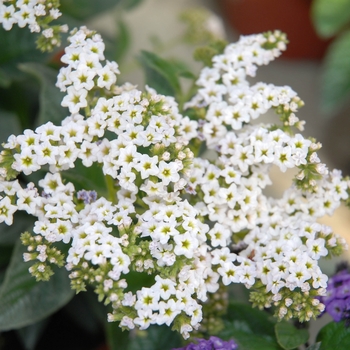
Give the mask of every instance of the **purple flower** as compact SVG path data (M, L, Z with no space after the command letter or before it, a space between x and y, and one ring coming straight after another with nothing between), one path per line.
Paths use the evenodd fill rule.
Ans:
M95 201L96 201L97 197L97 193L98 192L94 191L81 190L77 192L77 197L78 199L83 201L85 204L89 204Z
M342 320L346 320L350 325L350 274L347 269L343 267L342 269L338 271L335 275L330 278L327 289L327 295L319 299L325 304L325 311L331 315L335 322L338 322Z
M233 350L238 349L238 345L232 340L227 341L223 341L223 340L217 337L213 336L212 335L209 339L212 343L214 347L215 350Z
M350 311L350 293L344 300L346 310Z
M196 339L197 343L191 343L186 346L182 348L172 349L175 350L234 350L238 349L238 345L236 344L234 340L225 341L215 336L211 336L208 340L202 339Z
M348 298L346 297L350 296L350 280L347 281L341 285L336 289L336 297L339 298Z
M334 287L337 287L345 282L346 284L346 282L350 283L350 275L348 271L347 270L343 270L341 271L340 271L331 278L331 282Z
M326 311L331 315L335 322L339 322L342 318L343 313L345 310L345 301L342 299L334 299L327 305L326 306Z

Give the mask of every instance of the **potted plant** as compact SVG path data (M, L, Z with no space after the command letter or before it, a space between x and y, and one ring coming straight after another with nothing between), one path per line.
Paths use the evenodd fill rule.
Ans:
M196 51L196 58L206 63L198 76L184 66L147 51L141 52L140 61L145 71L147 84L142 90L129 82L120 83L119 65L106 53L104 37L82 24L70 29L60 67L52 67L49 59L26 42L12 40L13 55L3 57L2 71L8 74L1 82L9 97L18 76L18 52L24 49L24 58L37 59L35 63L22 60L19 69L40 80L39 101L32 118L27 104L1 112L1 118L20 121L23 130L10 134L3 142L0 160L1 283L0 290L0 327L5 347L13 349L21 338L26 349L95 347L103 335L110 350L163 349L258 349L328 349L330 344L345 349L350 345L349 312L349 273L344 265L330 282L319 264L321 257L339 256L346 247L344 239L333 233L331 228L316 221L321 217L332 214L342 203L349 206L350 182L340 171L328 169L316 154L321 146L316 140L302 136L303 123L296 115L303 102L290 87L250 82L258 67L275 59L286 49L286 36L280 30L241 37L237 43L227 44L215 39ZM9 36L24 27L38 33L37 45L45 52L59 45L68 24L53 22L62 15L57 1L25 2L0 2L1 24ZM263 190L270 184L269 170L274 164L283 172L293 168L296 174L293 182L280 199L269 198ZM63 327L69 318L72 326L96 336L87 344L79 340L61 345ZM320 330L316 340L309 344L308 322L326 311L336 320ZM254 122L270 108L276 113L276 123L267 125ZM184 88L181 77L191 80ZM28 86L37 86L28 78Z
M286 33L289 41L288 50L284 53L282 57L294 59L318 59L322 58L329 44L330 40L320 38L314 28L311 15L311 10L312 0L306 0L281 1L277 0L219 0L218 4L221 9L221 13L231 27L239 33L244 35L257 33L270 30L278 29Z

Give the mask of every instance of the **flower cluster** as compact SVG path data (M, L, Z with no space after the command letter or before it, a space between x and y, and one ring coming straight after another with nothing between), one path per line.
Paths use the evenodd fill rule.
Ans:
M109 98L101 97L93 104L89 103L88 119L78 113L79 107L68 106L73 114L65 119L59 127L49 122L33 131L27 129L23 135L10 137L2 154L3 176L9 180L21 172L27 175L44 167L50 168L48 174L38 183L40 190L31 183L23 189L18 181L1 181L0 191L5 194L0 203L0 219L11 225L15 210L24 210L38 218L34 226L35 240L31 239L27 234L22 237L23 243L29 246L25 260L39 260L30 270L39 279L47 279L51 273L50 264L59 260L50 257L47 252L53 243L62 241L71 245L66 260L73 286L77 291L84 290L87 283L95 284L99 297L113 303L115 310L123 310L122 314L110 314L110 319L120 319L122 326L133 328L135 324L145 330L151 323L170 324L178 314L182 313L192 321L185 330L197 325L201 319L201 307L191 295L197 293L202 300L206 299L206 286L203 275L204 269L195 276L195 271L191 269L193 261L205 258L206 250L205 244L208 227L197 218L197 211L178 195L186 183L182 175L186 170L193 156L192 151L186 146L191 138L196 135L197 123L181 116L173 98L158 95L150 88L144 94L128 84L119 88L119 94ZM106 179L110 200L97 196L92 191L78 191L76 197L74 185L61 179L63 171L74 167L78 160L87 168L97 163ZM77 65L75 71L70 65L60 72L70 70L69 82L75 84L73 76L88 59L103 60L103 42L97 54L93 43L99 43L99 37L83 28L73 34L70 40L72 44L66 51L74 50L80 53L74 61ZM136 293L126 292L127 282L121 277L128 274L130 270L158 275L152 288L143 288ZM78 92L92 90L85 85L67 87L67 95L63 100L63 105L72 91ZM189 281L194 275L197 282ZM113 88L110 83L105 89Z
M331 315L335 322L338 322L342 320L346 321L349 326L350 322L350 274L347 268L347 266L339 271L329 279L326 295L320 298L321 302L325 304L325 312Z
M202 339L197 339L197 344L195 343L191 343L186 346L181 348L173 349L174 350L234 350L238 349L238 347L234 340L225 341L217 337L213 336L211 336L208 340Z
M53 48L61 45L60 34L68 31L68 27L65 25L50 25L50 23L60 17L61 13L59 10L59 0L0 0L0 23L7 32L16 24L21 28L28 26L31 32L40 33L41 35L38 39L37 43L39 48L44 51L51 51Z
M211 66L203 69L197 82L199 90L187 107L192 108L199 117L199 135L216 154L216 160L211 162L202 158L195 158L190 172L186 174L187 185L186 190L194 198L191 202L199 209L202 216L213 223L209 232L211 247L219 247L212 252L214 269L221 277L224 284L243 283L249 288L254 287L250 301L261 308L276 305L276 316L283 318L298 317L301 321L308 320L323 310L324 306L313 300L319 294L323 294L327 284L327 276L322 273L317 262L322 256L339 253L345 240L333 236L330 228L315 223L319 217L332 214L342 200L348 199L348 184L338 171L329 172L325 164L321 163L317 152L322 146L313 139L305 139L300 133L294 134L293 127L302 131L303 123L295 115L302 102L291 88L258 83L251 86L247 78L255 74L256 66L267 63L280 54L285 44L285 38L280 32L242 37L238 43L229 45L222 54L214 57ZM295 182L278 200L265 196L263 190L272 183L268 175L271 165L277 166L283 173L289 168L298 168ZM282 122L282 126L251 123L270 109L274 109Z
M119 90L114 90L119 70L116 62L106 61L105 65L102 64L105 59L104 54L105 45L100 35L84 27L79 30L71 33L75 33L69 39L70 45L65 48L65 53L60 59L66 66L61 69L59 73L56 86L63 92L67 92L62 102L62 106L67 107L72 114L76 114L82 109L91 107L96 99L96 95L102 96L106 96L110 90L116 94ZM136 121L140 118L139 116Z
M59 72L57 86L66 94L61 103L72 113L58 126L48 123L8 139L0 158L0 221L11 226L16 210L23 210L37 218L33 230L22 235L22 242L29 248L23 259L34 262L29 271L39 280L47 280L52 273L52 265L65 265L70 274L72 287L78 292L92 285L100 300L111 304L113 310L108 316L109 321L120 321L120 327L146 329L152 324L172 326L186 338L193 329L198 329L202 320L202 304L209 300L208 295L232 283L242 283L251 290L251 302L261 308L275 305L278 318L296 317L303 321L317 316L324 307L315 296L324 294L328 279L318 267L318 260L324 256L341 253L344 243L328 227L315 223L320 216L329 215L348 197L348 184L338 171L329 172L316 155L321 145L292 132L293 127L302 129L302 122L294 115L302 103L292 89L260 83L250 86L247 77L254 74L257 65L269 63L285 46L285 39L280 32L242 37L238 43L228 46L223 54L214 57L212 67L203 69L198 80L198 94L186 105L193 119L181 114L174 98L161 95L149 87L143 92L128 83L117 87L118 64L105 60L103 41L99 35L83 27L72 32L62 61L68 65ZM272 164L284 171L288 168L299 168L295 183L279 200L267 197L263 190L271 182L267 174ZM67 181L66 173L77 167L91 168L104 183L85 188ZM250 123L272 107L282 120L282 126ZM21 184L16 178L19 173L28 175L43 168L48 173L37 183ZM201 142L218 155L211 162L198 154ZM128 286L134 277L149 275L147 286L135 288ZM57 242L68 244L69 250L66 255L55 247Z

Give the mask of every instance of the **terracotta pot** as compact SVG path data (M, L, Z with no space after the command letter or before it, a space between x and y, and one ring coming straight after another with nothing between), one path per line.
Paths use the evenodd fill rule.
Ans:
M318 59L322 58L331 40L323 40L318 37L313 27L311 19L310 11L312 0L218 0L218 3L222 10L223 17L227 19L228 23L240 34L253 34L278 29L286 33L289 41L287 50L281 57L309 59Z

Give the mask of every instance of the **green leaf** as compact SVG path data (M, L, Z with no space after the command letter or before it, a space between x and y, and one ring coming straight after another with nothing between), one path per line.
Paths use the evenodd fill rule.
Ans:
M218 335L224 339L234 339L238 344L240 350L280 350L282 349L277 342L274 331L275 321L265 312L252 308L249 304L233 303L229 305L227 316L227 320L225 322L225 329Z
M77 19L83 20L97 15L114 7L121 1L119 0L98 0L100 1L92 0L60 0L60 5L61 3L60 9L63 13L67 14Z
M337 107L349 96L350 90L350 30L348 30L336 39L331 45L324 60L324 64L323 71L321 91L322 97L322 107L329 112Z
M350 0L314 0L312 4L312 18L316 29L319 35L322 37L328 38L333 36L346 26L350 21Z
M321 342L318 342L314 344L309 346L306 350L320 350L321 344Z
M20 234L32 228L34 223L34 217L22 211L18 211L14 214L13 223L10 227L4 223L0 223L0 245L14 245L19 238Z
M120 8L123 10L129 11L140 5L141 5L144 0L121 0L119 3ZM119 8L118 9L119 11Z
M13 246L6 246L0 245L0 267L2 270L4 266L8 265L9 261L10 261L13 249Z
M2 284L5 276L5 271L4 270L0 270L0 286Z
M91 167L85 167L80 160L75 162L75 168L70 169L62 173L62 177L73 183L75 187L76 191L83 189L88 190L94 190L98 192L103 195L107 195L106 190L105 178L100 165L95 163L93 163Z
M0 68L0 87L4 87L4 88L8 87L11 83L11 79L8 75L5 70Z
M117 24L118 28L117 37L116 35L115 44L115 61L120 63L122 59L125 55L130 46L130 40L131 42L130 34L129 30L125 22L121 20L119 20Z
M186 63L184 61L175 59L170 59L169 61L173 66L175 71L178 76L188 79L195 80L198 78L190 69Z
M228 315L227 317L229 321L239 321L246 324L248 328L252 330L255 334L265 336L263 335L274 337L274 325L276 324L276 320L272 318L269 314L256 308L253 308L250 304L240 303L230 303L228 310Z
M284 321L280 321L275 326L275 331L278 343L280 344L283 349L290 350L296 348L301 345L306 343L309 337L309 332L305 329L298 329L288 322Z
M181 338L179 334L171 330L170 327L164 326L151 326L145 331L137 331L136 337L130 339L129 346L125 349L130 350L143 350L145 349L160 350L176 348L181 346Z
M130 10L140 5L144 0L122 0L121 4L125 10Z
M177 73L176 65L171 64L171 63L155 54L147 51L142 50L140 55L138 59L145 71L146 79L146 83L153 88L157 90L161 94L174 96L181 93L181 88Z
M1 124L0 133L0 144L1 144L6 141L11 134L15 134L16 135L20 133L21 131L20 125L18 120L15 114L10 112L5 111L1 109L0 110L0 126Z
M321 341L321 345L320 350L339 349L350 349L350 328L345 326L345 321L341 322L331 322L322 328L317 336L317 342Z
M103 303L98 302L97 295L89 289L87 292L76 294L73 299L64 307L64 311L75 324L80 328L84 330L91 335L98 334L107 318L107 309ZM101 309L102 318L97 314L95 310L97 308Z
M108 348L111 350L126 350L129 343L129 332L127 331L122 331L122 330L119 326L119 322L106 322L105 328L105 332L107 339L108 344ZM152 349L154 348L150 348L148 349Z
M264 338L251 332L244 329L240 330L237 323L234 323L226 325L226 332L220 334L219 336L223 339L234 339L237 344L239 350L280 350L282 349L277 342L277 341L271 338Z
M34 350L36 345L44 331L47 325L49 319L45 319L36 323L23 328L17 330L17 333L26 350Z
M38 97L39 93L38 84L31 79L29 77L26 73L22 72L16 68L19 73L17 77L21 79L14 78L14 79L8 88L4 89L0 89L1 100L0 103L0 108L5 110L17 117L21 131L28 128L33 128L33 122L37 116L38 102Z
M23 254L27 250L21 243L19 239L13 252L10 264L6 272L5 278L0 290L0 330L2 331L21 328L35 323L52 314L68 302L72 298L74 293L71 289L67 271L64 269L57 269L54 274L48 282L36 282L28 271L30 264L23 262Z
M10 31L6 31L1 28L0 31L0 47L3 48L0 52L0 64L5 72L6 70L7 79L12 78L20 79L24 75L18 69L18 64L31 61L36 62L44 62L47 60L48 54L44 54L37 49L35 41L36 41L37 35L33 35L28 28L19 28L15 25Z
M62 119L67 116L68 111L60 105L64 95L55 85L57 78L57 73L55 70L45 66L39 63L27 63L19 65L22 71L32 75L39 81L40 85L40 89L39 102L40 104L39 115L37 123L39 125L43 124L49 121L57 125L61 124Z

